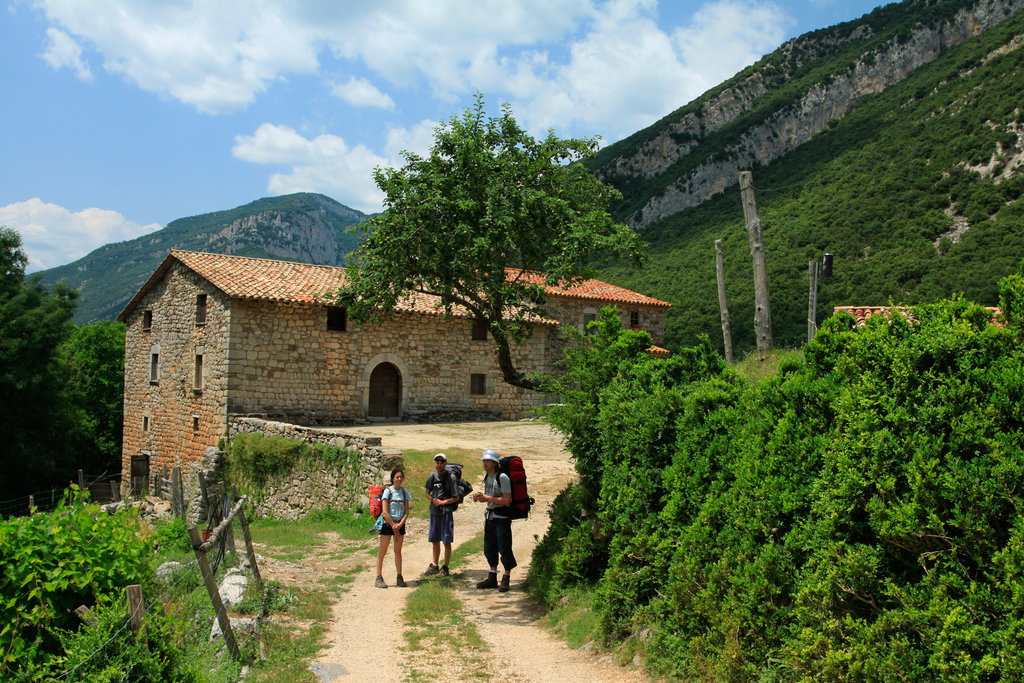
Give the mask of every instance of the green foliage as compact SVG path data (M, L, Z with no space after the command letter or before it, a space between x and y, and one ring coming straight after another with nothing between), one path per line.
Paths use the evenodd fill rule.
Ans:
M753 170L771 290L773 337L777 346L790 347L805 341L808 290L807 264L825 252L835 253L835 277L820 287L818 317L823 320L836 305L918 304L937 301L957 293L984 305L996 305L996 282L1014 272L1024 250L1024 173L1010 169L1008 179L986 178L964 166L1022 152L1017 136L1019 92L1024 88L1024 51L996 52L1024 30L1024 16L1019 14L952 49L876 95L866 97L850 112L792 152ZM724 242L726 287L736 354L755 348L753 292L749 248L738 189L734 186L722 194L641 230L649 244L649 262L641 272L614 265L602 269L601 278L674 303L666 318L666 345L673 350L696 343L701 334L710 334L721 349L713 251L716 238ZM796 101L828 71L841 72L859 60L867 47L908 30L915 23L941 22L965 2L895 3L870 14L871 31L829 29L810 44L815 54L795 55L792 44L756 67L773 86L778 60L788 80L777 85L779 94L756 99L749 113L703 139L662 176L621 179L612 172L617 161L635 154L643 139L624 141L603 149L592 168L627 195L626 203L614 212L620 219L692 168L747 134L750 125ZM656 124L651 134L678 124L684 115L698 116L703 98ZM968 220L970 228L958 238L934 243L953 225L947 209ZM797 84L799 72L812 80Z
M158 521L154 523L155 534L153 540L156 551L164 555L190 555L193 550L185 521L181 517L173 516L168 519Z
M99 473L105 471L114 472L120 470L123 421L123 395L125 344L125 324L105 321L75 329L60 350L69 371L68 386L71 402L76 408L76 420L81 430L81 440L76 445L77 465L88 472Z
M75 435L76 426L66 389L69 376L57 350L73 329L71 318L75 308L75 293L58 284L51 293L41 286L38 277L24 280L24 268L27 262L21 247L21 237L14 231L0 227L0 384L0 431L3 435L4 445L0 472L0 498L12 498L23 495L27 485L34 491L65 484L71 474L74 454L69 445L69 435Z
M412 291L439 296L438 308L451 315L457 307L489 326L505 382L532 388L535 383L515 370L509 344L527 339L539 315L544 317L545 285L574 283L590 273L592 260L600 256L624 256L637 265L641 241L627 226L612 219L607 210L617 192L597 179L577 162L593 154L598 143L591 139L558 139L551 131L544 139L535 139L519 127L506 104L500 117L485 117L483 96L478 94L474 106L435 129L435 143L426 157L404 152L406 165L400 169L376 168L375 181L385 195L385 212L370 219L363 228L367 234L358 250L351 254L345 289L338 293L356 322L372 321L389 312ZM546 280L526 275L511 277L506 268L543 272Z
M330 468L344 475L349 487L349 492L355 499L361 491L360 467L361 463L358 451L324 444L312 444L299 440L277 435L266 436L252 433L242 433L235 436L229 445L231 456L228 460L229 477L242 492L259 498L269 478L287 473L297 468L309 471L318 471L324 468Z
M93 606L101 595L122 592L125 585L145 583L149 580L148 563L152 548L133 512L126 509L109 516L87 501L73 486L71 494L53 512L0 521L0 674L4 677L44 663L60 654L60 632L75 630L75 617L70 611L80 605Z
M989 325L990 312L959 297L914 308L911 317L875 318L859 329L849 314L829 319L805 350L805 361L787 359L778 375L755 383L744 380L710 353L706 343L666 361L639 357L619 363L605 386L586 397L594 422L571 446L599 459L596 501L581 484L568 488L555 500L549 532L537 547L529 578L531 590L551 606L567 591L590 590L600 638L614 645L649 627L648 665L672 678L723 680L872 679L1015 680L1024 673L1021 597L1024 587L1024 492L1024 351L1016 321L1003 328ZM1003 304L1014 322L1024 299L1024 268L1002 283ZM569 363L598 368L614 359L612 339L589 352L606 358L570 359Z
M91 612L96 622L90 626L59 632L64 655L51 665L49 675L63 681L89 683L100 681L172 681L186 683L209 680L207 672L186 656L185 645L175 622L157 608L148 608L139 634L135 635L129 627L124 601L103 598Z

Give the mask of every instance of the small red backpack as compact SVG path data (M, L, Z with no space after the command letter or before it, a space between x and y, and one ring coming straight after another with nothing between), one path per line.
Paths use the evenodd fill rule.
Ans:
M383 487L380 485L371 485L369 489L369 512L376 520L382 513L382 497Z

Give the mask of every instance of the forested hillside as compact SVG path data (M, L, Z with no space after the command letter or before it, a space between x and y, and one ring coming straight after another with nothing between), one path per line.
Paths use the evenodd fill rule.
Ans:
M42 280L47 286L61 281L81 292L74 320L80 324L113 319L164 259L171 248L291 260L327 265L345 265L345 255L357 245L357 236L345 232L348 227L363 220L365 215L322 195L307 192L257 200L234 209L175 220L159 231L129 241L105 245L73 263L42 272Z
M1024 89L1024 18L1020 13L952 48L875 95L865 96L844 116L801 145L768 164L751 163L767 253L775 344L795 345L805 338L808 294L808 262L829 251L836 255L835 278L820 291L819 321L837 305L871 305L928 302L959 292L980 303L994 305L997 280L1013 272L1024 255L1024 180L1020 174L1024 150L1020 94ZM603 278L674 303L667 322L667 343L672 349L691 344L704 332L721 348L713 243L718 238L724 241L727 288L734 343L738 350L754 348L752 264L737 184L710 199L640 228L650 245L648 266L639 272L607 267ZM609 171L630 153L611 145L594 168L621 187L627 196L619 209L621 218L635 217L642 198L637 192L640 182ZM889 10L878 10L864 20L837 27L842 35L879 33L879 20L890 17L898 30L910 32L916 21ZM932 21L939 10L958 11L969 2L924 3L906 2L896 8L926 12ZM713 134L692 151L707 159L727 152ZM772 65L795 50L789 44L764 60ZM806 67L807 77L838 78ZM641 148L642 135L620 143ZM815 57L827 64L838 56ZM812 35L821 44L823 31Z

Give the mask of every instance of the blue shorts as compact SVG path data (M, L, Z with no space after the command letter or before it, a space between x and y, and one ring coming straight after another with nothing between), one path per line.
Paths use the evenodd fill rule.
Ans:
M381 535L390 536L396 535L394 529L385 521L382 528L380 532ZM404 523L397 528L398 535L405 535L406 532Z
M442 542L448 544L453 543L454 529L454 522L452 513L429 516L428 542Z

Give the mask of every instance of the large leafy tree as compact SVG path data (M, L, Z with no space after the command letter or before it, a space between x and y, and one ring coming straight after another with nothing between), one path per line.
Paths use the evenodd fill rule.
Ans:
M414 293L435 295L446 315L461 307L476 321L486 324L495 342L495 351L506 383L536 390L538 381L515 369L511 346L528 338L538 317L545 315L546 285L571 284L591 275L590 265L598 258L622 258L640 264L642 242L629 227L612 219L607 206L620 195L577 163L597 151L597 139L560 139L551 132L543 139L534 139L519 126L506 104L497 118L485 115L483 96L478 94L473 106L436 128L434 145L425 157L404 151L405 164L401 169L376 168L375 181L385 194L385 211L364 224L362 246L349 257L347 288L337 294L355 322L373 321L394 310L400 300Z
M119 471L123 425L123 387L125 348L125 324L118 322L102 321L75 329L61 349L69 374L68 392L74 406L76 422L80 431L80 441L77 451L77 466L93 473Z
M57 350L73 329L72 317L78 293L58 284L51 293L39 283L38 276L25 280L26 257L19 233L0 226L0 454L0 497L9 498L64 484L71 478L71 444L68 439L75 431L75 422L69 408L66 367Z

